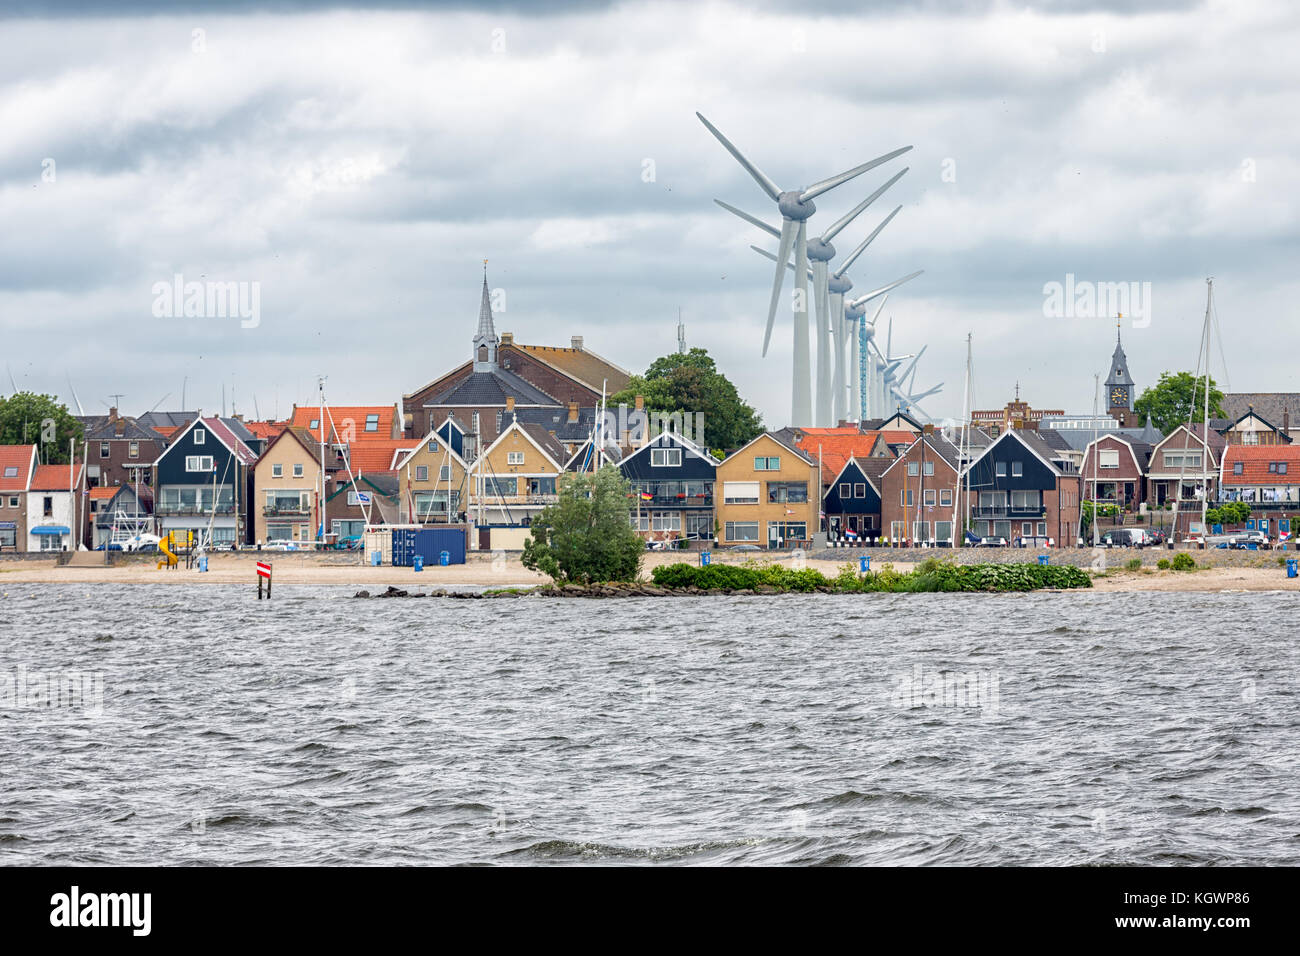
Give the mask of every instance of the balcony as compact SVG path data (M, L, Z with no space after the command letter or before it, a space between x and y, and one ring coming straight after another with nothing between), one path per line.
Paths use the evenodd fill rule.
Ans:
M234 504L219 504L214 507L210 505L205 506L161 503L156 508L157 516L208 516L213 514L220 515L230 515L234 513Z
M671 495L655 495L649 499L641 498L634 493L632 499L634 507L639 499L642 508L667 509L696 508L712 508L714 501L712 493L706 493L690 495L681 494Z
M471 505L487 507L518 506L543 506L558 503L559 494L544 494L540 495L507 495L503 496L493 495L475 496L471 497Z
M972 518L977 519L1030 520L1040 520L1046 518L1046 509L1041 506L1033 508L1019 508L1007 506L983 507L976 507L972 508Z
M264 506L262 514L267 517L305 517L311 514L311 508L298 504L290 505L272 505Z

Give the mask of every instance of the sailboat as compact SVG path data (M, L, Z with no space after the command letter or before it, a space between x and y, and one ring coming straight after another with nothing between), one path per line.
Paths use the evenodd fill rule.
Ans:
M1213 276L1206 279L1207 285L1207 301L1198 356L1197 372L1202 373L1202 431L1200 437L1202 443L1199 494L1201 516L1199 537L1189 523L1189 532L1182 540L1195 542L1205 546L1209 544L1205 537L1209 492L1210 473L1209 468L1209 397L1210 383L1209 374L1211 335L1211 321L1213 313ZM1179 479L1176 486L1170 540L1171 547L1179 536L1178 520L1183 485L1186 478L1187 462L1193 447L1190 442L1196 408L1196 389L1194 385L1187 424L1181 459Z

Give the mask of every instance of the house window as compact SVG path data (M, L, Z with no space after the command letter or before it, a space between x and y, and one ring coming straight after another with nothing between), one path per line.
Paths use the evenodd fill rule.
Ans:
M940 500L939 502L941 506L948 507L952 505L952 489L940 489Z
M283 474L282 468L284 467L279 463L274 463L272 466L272 478L281 478Z
M1007 466L1006 462L995 462L995 477L1006 477L1007 473Z
M1011 507L1018 511L1026 511L1039 510L1041 506L1040 490L1027 491L1019 490L1011 492Z
M892 521L891 525L890 540L896 544L901 542L904 536L905 523L902 521Z
M1277 473L1277 462L1268 462L1268 469L1269 473Z
M855 483L854 488L854 498L866 498L866 487L865 483Z
M926 476L934 476L934 462L930 461L923 462L923 474Z
M1166 469L1185 468L1197 468L1201 467L1201 455L1198 451L1184 455L1183 453L1164 453L1164 461ZM1184 463L1184 456L1186 460Z
M656 531L681 531L681 512L675 511L657 512L652 513L652 521L651 530Z
M1013 461L1011 464L1011 469L1012 477L1022 477L1024 472L1023 467L1023 461Z
M1104 469L1115 468L1119 468L1119 458L1120 454L1118 450L1103 450L1099 451L1098 463L1100 468Z
M109 458L111 453L111 446L109 442L100 442L100 458L105 459Z
M779 471L781 467L780 462L780 457L772 456L774 457L756 457L754 467L755 471Z
M524 451L511 451L507 453L507 465L524 465Z
M1037 522L1037 535L1041 537L1045 537L1046 535L1047 527L1046 522Z
M839 497L843 500L851 497L850 491L851 485L847 483L841 483L839 486Z
M768 482L768 503L804 503L808 501L808 488L807 483L785 482Z
M268 541L285 541L292 540L293 536L292 531L292 525L285 524L279 525L274 525L268 524L266 531Z
M304 467L302 463L293 463L293 476L296 478L301 478L304 474Z
M952 536L952 521L940 521L935 524L936 530L936 540L942 542L951 542Z
M912 489L900 489L900 505L905 507L914 505L914 493Z
M909 462L907 466L907 473L909 477L914 477L919 475L919 463L915 462Z
M925 489L923 493L923 505L928 506L935 506L937 499L935 489Z
M18 496L10 496L9 501L9 506L16 509L19 505L19 500Z
M1280 474L1286 474L1288 462L1279 462L1278 464L1277 473Z
M685 531L689 536L712 538L714 529L712 513L686 512Z
M379 414L368 414L366 417L364 430L367 432L377 432L379 423Z
M43 517L53 517L53 500L52 496L43 496Z
M755 542L759 540L759 523L755 521L741 522L729 521L725 523L725 537L726 541Z
M759 482L724 482L724 504L759 504Z
M415 481L428 481L428 466L424 465L418 465L415 469Z
M681 465L681 449L677 448L655 448L651 450L651 465L654 467L677 467Z
M1233 475L1242 475L1244 470L1244 462L1235 462L1233 465Z
M195 428L193 432L193 444L199 445L200 444L205 444L205 437L206 437L204 429Z
M914 542L924 542L929 541L929 521L920 521L918 522L913 522L912 533Z
M128 454L129 458L135 459L139 457L139 443L134 441L129 443L128 448Z
M1022 522L1021 529L1021 535L1025 537L1029 537L1033 535L1033 522Z
M427 450L431 452L437 452L439 448L437 440L431 439L427 445Z
M440 467L439 476L440 481L451 481L451 465L445 465Z
M186 456L186 472L213 472L213 456Z

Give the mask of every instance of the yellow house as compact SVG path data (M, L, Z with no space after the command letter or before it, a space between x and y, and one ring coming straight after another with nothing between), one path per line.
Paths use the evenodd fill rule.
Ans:
M561 442L539 425L519 422L515 419L470 467L473 492L471 518L480 526L519 526L529 524L536 513L557 500L556 482L567 456Z
M400 492L399 520L406 524L445 524L459 521L469 500L468 467L447 441L435 430L429 434L397 464Z
M820 483L817 463L804 452L783 442L772 433L763 433L717 465L714 489L720 545L752 544L772 548L805 547L819 529Z
M268 544L275 542L295 542L305 547L314 547L319 519L315 512L320 486L320 449L307 430L288 426L275 439L258 460L253 470L254 492L251 507L254 517L255 540Z

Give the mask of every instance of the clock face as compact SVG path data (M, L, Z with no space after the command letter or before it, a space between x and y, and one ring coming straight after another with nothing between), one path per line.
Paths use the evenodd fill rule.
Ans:
M1126 390L1122 388L1116 388L1112 390L1111 397L1112 405L1118 405L1125 404L1127 399Z

